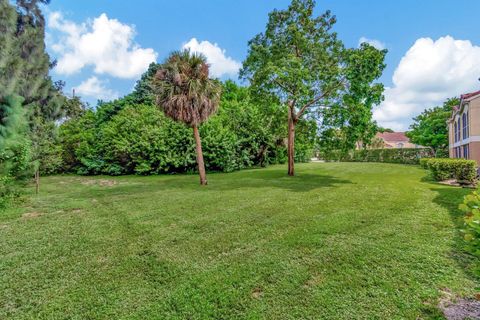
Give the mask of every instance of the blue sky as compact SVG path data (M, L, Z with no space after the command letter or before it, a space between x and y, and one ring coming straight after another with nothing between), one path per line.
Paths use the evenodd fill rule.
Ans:
M51 4L44 9L49 23L47 30L47 47L52 56L58 59L59 63L53 74L55 79L64 79L67 83L67 92L74 88L83 98L94 106L97 98L109 99L129 93L140 75L151 60L162 61L170 51L179 49L186 44L193 50L202 52L208 56L217 77L237 79L236 72L247 53L247 42L256 34L263 31L270 11L287 7L290 1L224 1L220 0L200 1L160 1L148 0L126 1L96 0L68 1L52 0ZM357 47L360 39L388 49L387 67L381 80L388 88L385 93L386 101L375 109L374 117L380 124L399 130L406 129L414 116L426 108L441 103L445 98L480 88L480 38L479 1L473 0L419 0L386 1L325 0L317 2L317 13L330 9L337 17L336 30L346 46Z

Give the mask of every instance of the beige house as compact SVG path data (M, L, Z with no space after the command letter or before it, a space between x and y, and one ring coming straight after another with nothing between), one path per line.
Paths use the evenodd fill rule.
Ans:
M411 143L409 139L405 134L405 132L386 132L380 133L380 132L375 135L374 140L378 141L382 143L382 148L386 148L390 149L395 148L399 149L400 148L418 148L423 147L412 143Z
M375 136L371 141L367 147L369 149L390 149L413 148L423 148L423 146L418 145L411 143L409 139L405 134L405 132L378 132ZM362 149L364 145L360 142L358 142L355 149Z
M452 114L448 121L449 143L449 156L452 158L459 158L472 159L477 161L477 164L480 164L480 91L461 95L460 100L460 105L453 107Z

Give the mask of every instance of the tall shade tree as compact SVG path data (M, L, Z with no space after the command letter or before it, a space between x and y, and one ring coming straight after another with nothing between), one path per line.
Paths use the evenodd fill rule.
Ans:
M360 105L367 106L371 104L365 102L370 94L372 78L368 76L367 71L371 67L366 59L376 63L376 59L372 59L370 49L364 46L360 52L355 49L346 50L332 29L337 19L328 11L318 16L314 15L315 0L293 0L287 10L275 10L270 13L265 32L257 35L249 42L249 51L240 73L241 78L249 80L253 90L262 95L273 95L283 104L288 105L288 175L294 175L294 166L295 128L299 120L307 114L322 114L324 109L331 106L343 106L353 109ZM361 121L363 129L367 129L368 125L363 124L371 121L369 112L353 112L349 121ZM381 63L374 66L375 70L382 70L384 52L380 57ZM368 68L355 70L354 64L361 66L367 64ZM348 129L352 132L353 125ZM377 77L376 71L373 78Z
M346 84L339 93L337 99L327 108L321 108L321 115L322 122L321 135L322 138L332 137L332 132L334 137L341 138L337 140L336 150L345 153L354 149L358 142L362 142L363 146L369 143L379 128L372 119L372 109L374 105L380 104L383 99L383 94L384 88L383 84L374 82L382 75L385 66L384 61L387 50L379 50L366 43L362 43L358 48L345 50L343 55L342 70L342 76Z
M275 10L269 14L269 18L265 32L257 35L249 42L249 51L240 73L241 78L249 80L254 90L263 94L272 94L288 107L288 175L294 175L294 151L295 127L298 121L310 108L328 104L328 100L335 96L336 92L343 83L340 76L340 64L343 47L332 28L337 19L328 11L317 17L313 13L315 5L314 0L293 0L287 10Z
M221 84L216 80L209 78L209 65L207 64L206 57L200 54L192 53L188 50L173 52L167 59L158 69L153 80L153 87L156 97L156 103L164 112L169 117L176 121L180 121L193 128L194 136L196 144L197 162L201 185L206 185L207 183L200 136L198 128L199 124L207 120L217 109L219 104L221 93Z

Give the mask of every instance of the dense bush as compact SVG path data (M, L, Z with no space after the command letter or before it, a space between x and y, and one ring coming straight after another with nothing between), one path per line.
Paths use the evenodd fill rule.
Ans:
M403 148L401 149L370 149L356 150L343 155L341 159L342 161L363 162L383 162L390 163L413 164L418 164L420 158L431 155L431 149L427 148Z
M96 111L89 110L80 117L64 122L60 129L64 167L63 171L84 174L107 174L111 175L130 174L154 174L172 172L187 172L196 170L196 155L192 129L181 123L175 122L164 116L163 112L150 103L140 103L128 96L117 101L100 104ZM229 81L224 86L224 93L218 113L199 127L205 163L208 170L228 172L244 168L286 162L285 136L286 132L285 120L286 116L286 108L274 104L264 105L250 101L247 89L239 87ZM312 153L316 128L315 121L302 121L298 123L296 147L296 161L308 161Z
M480 195L476 191L471 194L464 197L464 200L462 204L460 204L459 209L465 212L466 214L464 218L465 226L464 234L464 238L467 243L467 247L470 253L471 253L480 259Z
M419 165L424 169L428 169L428 162L433 158L421 158L419 161Z
M420 160L420 165L424 168L430 170L434 179L438 181L441 181L449 179L455 179L461 183L467 183L469 184L474 182L476 177L476 162L473 160L460 159L442 158L425 158Z

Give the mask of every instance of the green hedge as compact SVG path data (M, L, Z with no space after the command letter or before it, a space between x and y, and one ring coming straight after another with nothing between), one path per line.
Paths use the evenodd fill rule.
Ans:
M471 194L464 197L463 203L459 205L459 209L466 213L464 220L465 224L465 228L463 231L465 240L467 244L467 250L476 257L480 258L480 195L476 191ZM477 261L476 273L480 275L480 267Z
M476 169L476 162L473 160L460 159L442 158L425 158L420 160L420 165L424 168L430 170L434 179L438 181L441 181L449 179L456 179L458 182L463 183L470 184L474 182L477 174Z
M426 157L431 156L431 149L427 148L403 148L401 149L372 149L356 150L351 152L347 154L341 159L342 161L359 162L383 162L390 163L413 164L418 164L420 159Z

